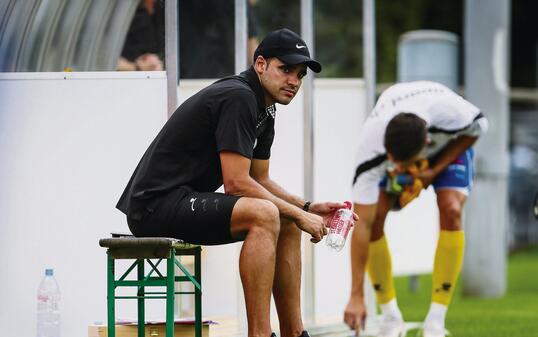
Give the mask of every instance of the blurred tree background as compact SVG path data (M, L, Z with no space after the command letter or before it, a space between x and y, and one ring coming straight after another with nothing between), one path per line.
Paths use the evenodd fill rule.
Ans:
M398 40L403 33L413 30L424 29L434 29L452 32L460 37L460 65L463 65L462 53L463 49L464 0L376 0L377 81L382 83L395 81L397 72L397 56ZM354 0L314 0L315 20L315 57L324 65L324 70L319 77L362 77L362 1ZM537 71L536 64L537 60L538 26L533 14L538 12L538 0L512 0L512 37L511 60L512 86L536 86ZM300 0L257 0L256 11L259 21L260 37L274 29L286 27L300 33Z

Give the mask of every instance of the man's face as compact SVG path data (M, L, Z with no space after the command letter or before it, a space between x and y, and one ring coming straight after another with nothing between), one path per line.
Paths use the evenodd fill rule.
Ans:
M261 84L265 92L265 102L267 106L276 103L286 105L290 103L297 93L302 83L302 79L306 74L306 67L304 64L294 65L287 65L285 64L277 58L266 59L260 56L256 59L255 68L259 76Z
M395 170L399 173L403 173L408 172L409 168L425 158L422 153L420 153L414 156L409 159L403 161L401 160L395 160L393 156L389 153L387 155L389 160L393 163Z

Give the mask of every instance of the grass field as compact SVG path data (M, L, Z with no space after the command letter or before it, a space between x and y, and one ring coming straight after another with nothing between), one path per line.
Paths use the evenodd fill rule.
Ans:
M480 299L461 296L461 283L457 288L452 304L448 312L446 326L454 337L538 337L538 246L515 253L509 257L508 274L508 288L505 296L497 299ZM396 284L399 305L406 321L422 321L427 313L430 299L431 278L428 274L419 278L419 290L415 293L410 293L408 285L408 278L396 278Z

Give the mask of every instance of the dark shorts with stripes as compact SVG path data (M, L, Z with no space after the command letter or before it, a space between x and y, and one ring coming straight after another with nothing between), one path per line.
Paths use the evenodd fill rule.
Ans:
M193 244L210 245L218 245L239 241L232 237L230 231L232 211L239 197L227 195L215 192L197 192L187 187L183 187L171 191L148 202L142 207L136 207L136 211L127 216L127 222L132 233L138 237L171 237L180 239Z

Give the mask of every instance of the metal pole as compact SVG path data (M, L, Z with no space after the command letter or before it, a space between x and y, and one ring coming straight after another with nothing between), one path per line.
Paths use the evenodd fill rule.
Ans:
M304 108L303 113L304 133L303 137L304 141L304 196L306 200L313 200L314 194L314 124L313 80L314 78L312 72L303 79L303 88ZM315 323L315 307L316 303L315 298L315 253L314 246L309 241L305 241L306 245L304 252L304 306L305 322L310 325ZM312 59L314 55L315 48L314 44L313 23L313 0L301 0L301 36L309 47Z
M365 87L366 93L365 98L365 117L367 117L374 107L376 92L376 67L375 28L376 23L375 18L375 0L363 0L363 75L365 83ZM368 320L372 319L377 310L375 294L366 272L365 271L364 280L364 285L365 303L368 313L372 313L368 316Z
M234 21L235 25L235 73L238 74L247 68L247 49L248 37L247 30L248 26L247 19L247 0L235 0L235 17ZM245 305L245 300L243 296L243 288L240 279L238 275L236 284L237 298L237 323L240 336L246 336L248 331L248 324L246 319L247 315L247 311ZM241 246L237 246L236 254L238 260L241 253Z
M165 60L167 84L167 116L170 117L176 109L178 105L179 70L179 45L178 41L179 29L178 21L179 7L179 0L165 0ZM174 306L174 313L178 315L181 311L181 300L179 297L173 302L178 304ZM181 286L182 285L178 284L178 291Z
M363 0L363 57L364 77L366 89L366 116L372 110L375 103L376 87L376 60L375 37L375 0Z
M235 74L239 73L245 70L247 66L247 46L248 40L247 27L247 7L246 0L235 0Z
M179 31L178 20L178 4L179 0L167 0L165 4L165 58L167 82L167 108L168 116L169 118L176 109L178 105L179 66L179 59L178 36Z
M238 74L247 68L247 46L248 40L247 29L248 25L247 20L247 0L235 0L234 23L235 21L235 73ZM240 336L246 336L248 333L248 323L246 319L246 312L245 301L243 295L243 290L241 281L238 271L236 285L237 299L237 319ZM237 246L236 252L238 261L240 256L241 246Z
M476 148L476 179L465 210L466 253L462 277L464 295L484 297L495 297L503 295L506 289L506 268L507 246L506 233L508 226L507 180L509 163L508 148L509 114L508 57L510 28L510 0L466 0L465 5L465 91L467 98L481 109L488 118L490 126L489 130L478 142Z

